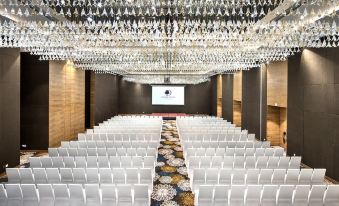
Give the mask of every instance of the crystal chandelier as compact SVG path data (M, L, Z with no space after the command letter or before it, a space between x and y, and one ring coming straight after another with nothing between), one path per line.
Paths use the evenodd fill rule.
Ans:
M338 18L339 0L245 0L241 1L229 0L180 0L176 1L152 0L28 0L2 0L0 4L0 31L1 35L0 48L15 47L39 56L41 60L71 60L77 68L102 73L122 75L125 80L148 84L163 82L166 75L171 75L171 83L186 84L195 84L207 81L215 74L230 73L241 70L259 67L263 63L286 60L290 56L304 48L337 47L339 43Z

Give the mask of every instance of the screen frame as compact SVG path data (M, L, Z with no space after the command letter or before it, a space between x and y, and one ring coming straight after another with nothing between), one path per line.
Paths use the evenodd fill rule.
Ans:
M182 85L176 84L175 85L171 84L151 84L151 99L152 97L151 102L152 106L185 106L185 104L186 100L185 102L186 94L185 96L186 90L185 92L186 85ZM153 86L158 87L183 87L184 91L184 93L183 104L153 104Z

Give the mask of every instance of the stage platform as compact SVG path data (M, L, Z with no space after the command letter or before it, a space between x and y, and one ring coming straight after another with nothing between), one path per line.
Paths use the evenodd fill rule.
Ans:
M160 116L165 120L176 120L176 117L183 116L189 116L188 114L184 113L153 113L149 115L154 116Z

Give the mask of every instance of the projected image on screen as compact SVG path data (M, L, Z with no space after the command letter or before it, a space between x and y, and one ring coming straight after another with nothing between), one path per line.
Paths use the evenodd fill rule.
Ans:
M153 85L152 88L152 105L184 105L184 86L164 86L166 85L157 86Z

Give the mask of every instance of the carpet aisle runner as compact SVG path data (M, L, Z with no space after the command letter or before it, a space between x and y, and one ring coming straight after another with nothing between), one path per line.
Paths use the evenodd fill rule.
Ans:
M164 121L162 131L160 145L158 149L158 153L157 164L155 170L155 175L153 185L153 191L151 195L151 206L194 206L194 196L191 190L190 186L190 182L184 160L183 153L183 149L181 145L176 125L176 121L171 120L169 121Z

